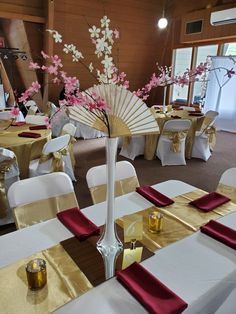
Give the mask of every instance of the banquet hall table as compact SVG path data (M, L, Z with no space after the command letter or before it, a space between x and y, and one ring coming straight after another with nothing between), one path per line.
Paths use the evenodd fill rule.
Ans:
M182 313L189 314L231 314L235 313L236 277L236 251L198 231L191 235L166 247L159 250L151 257L142 262L143 266L180 297L188 303L188 308ZM71 232L55 218L0 237L0 264L1 268L40 251L51 247L64 240L72 237ZM55 313L83 313L87 314L98 313L109 313L113 314L130 313L142 314L148 313L142 306L116 279L112 278L71 301L55 311ZM115 218L141 211L151 206L151 203L136 192L133 192L116 198L115 207ZM180 181L171 180L152 186L171 198L195 191L195 187ZM106 215L106 203L104 202L82 209L82 212L92 221L98 225L104 224ZM219 219L221 223L236 230L236 211ZM14 287L9 286L4 288L14 291ZM29 301L29 294L24 300Z
M29 162L32 160L40 157L44 145L51 137L51 130L47 129L30 131L29 128L32 124L27 124L20 126L11 126L6 130L2 130L9 122L4 121L0 123L0 143L0 147L6 148L13 151L16 155L19 168L20 174L21 179L24 179L28 177ZM37 138L19 137L18 134L22 132L30 132L39 133L41 136Z
M158 124L160 130L160 134L161 134L163 127L166 121L174 119L178 117L182 119L189 119L192 123L187 135L186 140L186 158L191 160L193 142L195 136L195 132L200 130L204 120L204 114L183 110L173 110L165 114L158 112L156 112L154 108L150 108L155 117ZM159 138L158 133L153 135L145 135L145 147L144 158L147 160L151 160L155 158L156 150Z

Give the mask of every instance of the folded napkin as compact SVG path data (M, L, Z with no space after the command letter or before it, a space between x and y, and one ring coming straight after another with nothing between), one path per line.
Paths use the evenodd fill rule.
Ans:
M181 119L181 117L180 116L172 115L171 114L171 118L176 119Z
M202 116L205 114L198 112L189 112L188 115L191 116Z
M20 137L34 138L38 138L42 136L38 133L28 132L22 132L17 135Z
M176 111L185 110L182 108L177 108L173 107L174 110Z
M45 125L38 125L34 126L30 126L29 129L32 130L38 130L47 129L47 126Z
M14 122L10 125L13 126L21 126L26 124L26 122L24 121L20 121L22 122Z
M174 201L166 196L162 194L156 190L149 186L142 186L144 187L140 187L136 188L136 192L137 192L147 199L155 205L161 207L163 207L171 204L175 202Z
M219 193L215 192L211 192L197 199L190 202L189 204L194 206L206 212L208 212L225 203L231 200L227 197Z
M236 230L230 228L216 221L212 220L211 219L208 223L203 226L200 227L201 232L202 232L225 244L226 245L234 249L236 249Z
M75 207L75 208L68 209L57 213L57 217L75 236L79 238L79 240L84 240L90 236L94 235L98 235L100 232L100 228L98 227L87 218L79 209L79 208Z
M176 314L181 313L187 308L188 304L186 303L160 281L149 272L142 266L136 262L124 270L120 271L116 274L117 278L132 295L146 308L149 313L156 314Z

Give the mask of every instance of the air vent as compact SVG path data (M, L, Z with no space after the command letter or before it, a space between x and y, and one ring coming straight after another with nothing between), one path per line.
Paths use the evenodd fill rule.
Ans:
M190 34L201 33L202 31L203 20L199 20L195 21L187 22L186 25L185 34Z

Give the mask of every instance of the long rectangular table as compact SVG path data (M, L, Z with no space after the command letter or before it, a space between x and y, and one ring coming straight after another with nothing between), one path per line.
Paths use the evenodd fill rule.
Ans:
M223 314L235 313L236 277L236 251L199 232L157 251L154 256L142 262L144 266L172 290L189 304L184 313ZM61 241L70 238L72 235L56 218L0 237L0 268L39 251L57 244ZM57 310L56 313L134 313L148 313L116 279L113 278L91 290ZM116 198L116 218L148 208L152 204L134 191L133 193ZM183 182L171 180L153 186L171 198L195 190L196 188ZM106 203L101 203L82 209L83 213L97 225L101 225L105 223ZM236 229L236 212L219 219L226 225Z

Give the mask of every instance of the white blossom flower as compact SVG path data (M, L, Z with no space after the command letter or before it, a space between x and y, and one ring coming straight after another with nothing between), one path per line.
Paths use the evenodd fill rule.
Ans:
M90 27L89 29L90 34L91 32L90 37L94 38L93 37L99 38L97 37L99 37L100 29L101 28L95 28L97 27L93 25L91 29Z
M112 64L113 58L112 57L108 57L108 55L105 55L104 61L103 59L101 62L104 66L104 68L107 68L105 69L112 67L113 63Z
M98 40L97 38L96 49L98 52L103 52L106 48L107 46L108 48L108 45L104 38L99 38Z
M89 67L90 72L93 72L94 68L92 62L90 63L88 69Z
M102 32L102 33L106 39L108 39L110 42L114 40L112 40L113 32L113 31L108 28L105 28Z
M102 16L104 17L100 20L101 22L101 27L109 27L110 19L109 20L107 16Z
M61 43L62 41L62 35L60 34L55 30L47 29L47 31L51 34L53 34L53 36L55 43Z

